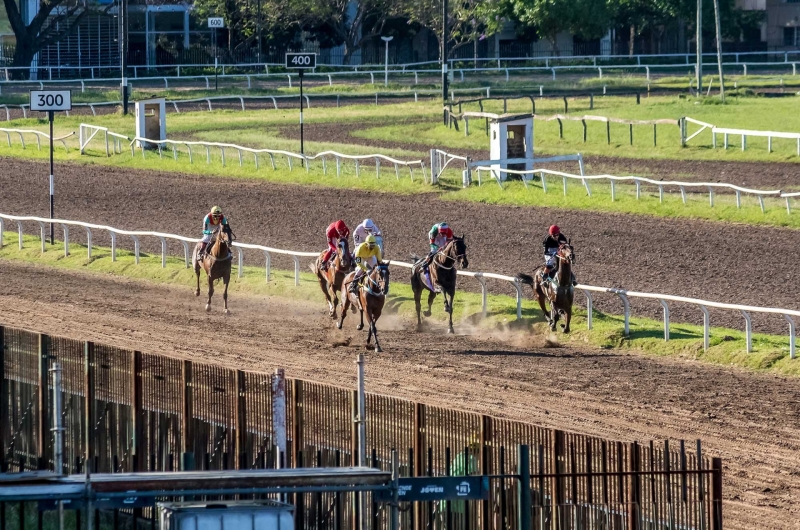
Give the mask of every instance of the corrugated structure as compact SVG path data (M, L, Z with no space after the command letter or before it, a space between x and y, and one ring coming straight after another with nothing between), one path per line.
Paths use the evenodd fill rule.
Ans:
M722 467L720 459L699 455L699 442L688 451L682 442L637 443L608 440L483 415L441 408L381 395L367 394L367 461L373 466L389 471L391 450L399 451L401 476L491 475L491 497L486 501L417 503L401 512L401 526L407 530L437 529L518 528L518 481L529 472L532 491L532 526L536 529L598 528L635 530L669 528L717 530L722 527L721 483ZM119 472L274 468L277 464L272 416L272 376L28 332L0 326L0 382L0 441L3 471L46 469L52 467L51 409L47 369L57 360L63 366L64 452L69 472L82 472L87 461L95 472ZM357 466L357 391L298 379L286 380L287 449L281 464L287 467ZM357 515L352 496L328 492L296 495L298 529L351 528ZM388 526L388 511L376 504L367 517L373 530ZM530 446L530 464L527 470L518 469L518 446Z

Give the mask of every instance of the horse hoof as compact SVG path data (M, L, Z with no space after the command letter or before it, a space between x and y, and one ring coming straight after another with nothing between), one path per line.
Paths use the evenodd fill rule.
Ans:
M336 323L337 329L341 330L342 328L342 322L338 322Z
M199 297L200 295L200 290L196 290L195 293L195 295Z
M418 332L422 332L423 328L421 324L418 324L416 327L416 331Z
M364 327L363 324L359 324L357 327L358 332L359 331L363 330Z
M223 312L226 316L230 316L230 312L229 309L225 308Z
M383 352L382 348L381 348L378 346L376 346L374 350L376 353L380 353Z
M424 311L423 314L424 316L429 317L430 317L432 313L430 312L432 311Z
M211 310L211 308L210 304L206 304L205 308L206 312L210 312Z
M451 328L449 328L447 333L450 334L454 334L454 330L451 326Z

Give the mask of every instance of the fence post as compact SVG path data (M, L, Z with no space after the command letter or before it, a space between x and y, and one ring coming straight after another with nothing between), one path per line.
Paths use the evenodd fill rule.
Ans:
M559 430L554 430L551 442L551 468L550 473L553 474L551 488L551 522L553 530L558 530L563 525L560 525L559 508L564 503L562 485L560 459L564 452L564 432Z
M641 501L641 482L638 473L640 471L639 446L637 442L632 442L629 446L629 491L628 516L627 518L629 530L639 530L639 505Z
M195 466L193 449L192 445L194 441L193 436L193 377L192 370L193 366L191 361L185 360L182 364L182 385L183 389L182 396L181 439L181 450L182 454L181 463L181 471L187 471L194 470Z
M481 436L480 456L481 462L480 466L482 475L488 475L490 472L490 463L491 450L489 446L492 438L492 418L487 415L482 415L480 438ZM487 529L491 528L491 509L489 500L487 499L481 502L482 529ZM531 509L530 511L531 496L529 491L527 497L529 505L528 516L530 519ZM528 488L530 491L530 479L528 482ZM528 464L527 469L529 474L530 467ZM527 529L531 529L531 525L528 525Z
M39 355L38 364L38 402L37 443L37 469L46 469L47 465L46 453L50 430L48 399L49 395L48 374L48 363L50 347L50 337L44 334L38 334L38 351Z
M93 469L90 470L91 464L94 460L95 450L95 380L94 357L94 343L87 340L84 344L84 407L85 435L84 464L88 471L96 471Z
M424 434L425 426L425 405L421 403L414 403L414 409L413 458L413 468L410 474L416 477L425 476L425 456L426 452L424 446L425 438ZM416 529L422 529L425 527L424 520L424 509L415 502L414 524Z
M144 449L143 414L143 402L142 367L142 352L138 351L133 351L131 357L130 362L131 374L131 387L133 392L132 401L132 436L133 434L131 459L134 464L131 468L133 472L149 469L146 463L147 454Z
M532 530L532 519L531 515L532 509L532 503L530 481L530 454L528 445L518 445L518 473L520 482L519 493L519 514L518 518L519 522L518 530ZM484 475L487 472L483 471Z
M293 461L293 467L297 468L300 464L300 453L302 445L301 442L303 422L303 413L302 400L303 396L302 389L302 381L294 378L293 383L293 397L294 403L292 403L293 413L292 453ZM355 460L352 463L353 466L357 465ZM353 432L357 436L357 429Z
M0 325L0 410L4 416L8 410L8 402L7 385L5 375L5 354L4 331L4 327ZM6 445L5 434L5 428L0 428L0 472L6 472L7 466L5 459L5 449Z
M235 383L236 407L236 416L235 420L236 436L236 447L235 452L236 456L235 469L248 469L245 452L245 447L247 435L246 401L245 394L245 373L241 370L237 370Z
M712 505L711 509L712 517L712 530L722 530L723 526L722 499L722 462L721 458L712 458L712 491L711 495Z

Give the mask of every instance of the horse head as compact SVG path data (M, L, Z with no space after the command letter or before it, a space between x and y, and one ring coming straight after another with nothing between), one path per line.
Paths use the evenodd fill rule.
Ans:
M349 243L347 238L341 238L338 243L339 253L338 257L342 268L346 270L350 268L351 262L350 264L351 257L349 249Z
M380 292L385 295L389 293L389 283L390 275L388 265L389 267L389 262L382 262L372 269L371 276L378 276L371 278L376 285L377 285Z
M571 264L575 264L575 255L574 250L569 242L561 244L558 251L558 255L563 261L567 261Z
M232 234L229 228L225 227L220 227L215 232L215 237L214 244L210 250L209 253L215 257L225 257L231 253Z
M465 241L465 235L460 237L454 237L449 245L448 256L453 258L458 261L461 267L465 269L468 268L468 259L466 254L467 248Z

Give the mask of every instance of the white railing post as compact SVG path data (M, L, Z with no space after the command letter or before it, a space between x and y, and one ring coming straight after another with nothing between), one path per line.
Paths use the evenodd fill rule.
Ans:
M704 351L708 351L710 344L710 316L708 311L706 307L702 305L699 306L703 314L703 343Z
M788 315L783 315L789 324L789 339L790 359L795 359L795 353L796 337L795 339L796 328L794 320Z
M23 231L21 222L17 221L18 229L18 244L19 250L23 250Z
M44 253L46 252L46 230L44 222L39 221L38 223L40 228L40 236L41 248L41 252Z
M480 273L476 273L475 277L481 285L482 305L482 314L483 318L486 318L488 311L488 300L486 282L485 278Z
M586 297L587 301L587 329L591 330L593 325L593 299L590 291L584 289L580 289Z
M67 257L69 256L69 228L67 225L63 224L62 225L64 236L64 256Z
M517 320L521 320L522 316L522 298L523 300L522 285L520 280L515 278L514 281L514 285L516 289L517 307L517 317L516 315Z
M112 243L111 246L111 250L112 262L116 262L116 247L117 237L116 233L112 231L110 234Z
M191 261L188 242L181 240L182 245L184 249L185 263L185 268L190 268L190 261Z
M161 266L162 268L166 268L166 256L167 246L166 239L163 237L159 236L159 238L161 242Z
M616 289L615 293L619 296L623 303L624 309L624 336L628 337L630 333L630 304L628 298L625 293L617 290Z
M134 236L131 236L134 241L134 243L135 263L138 265L140 262L140 245L138 237Z
M266 282L270 282L271 268L271 254L267 251L265 251L265 258L266 278Z
M741 312L745 319L746 327L746 352L751 354L752 350L752 324L750 314L746 311L742 310Z
M297 256L292 256L293 258L294 263L295 281L295 286L299 286L300 272L300 264L299 257Z
M237 269L237 277L242 279L243 275L243 250L240 246L237 249L238 258Z
M89 227L84 227L86 228L87 236L87 259L90 260L92 259L92 233Z
M670 314L668 304L663 299L659 299L660 304L661 304L663 309L664 329L664 340L669 342L670 336Z

